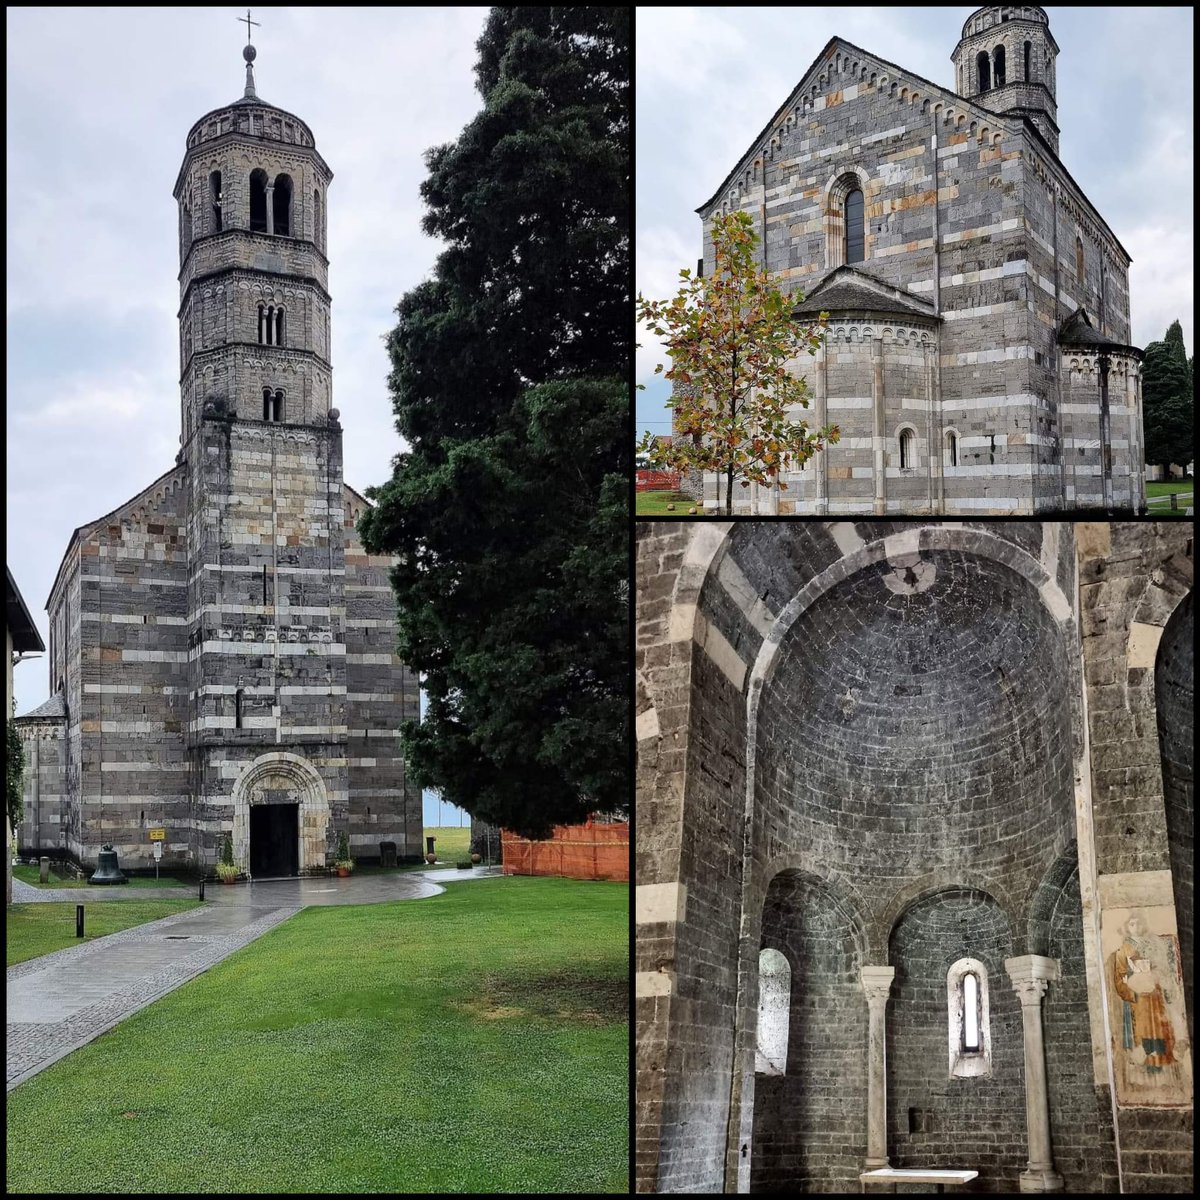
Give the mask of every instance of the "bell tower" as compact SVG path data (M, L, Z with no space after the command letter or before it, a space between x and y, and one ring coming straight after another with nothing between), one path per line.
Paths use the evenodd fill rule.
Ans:
M347 529L341 426L331 405L330 304L326 250L326 194L332 176L305 121L259 98L254 82L255 47L245 46L246 84L242 97L203 116L190 130L174 194L179 210L182 447L179 458L188 488L187 546L188 714L185 729L197 823L197 861L214 861L222 826L231 827L235 859L254 874L302 872L324 862L348 822L347 677L345 573ZM279 841L280 855L263 859L257 850Z
M961 96L974 99L993 112L1019 114L1029 118L1057 155L1059 148L1059 130L1057 124L1055 64L1059 48L1049 30L1048 15L1041 7L994 6L977 9L964 24L961 38L952 56L956 71L956 89Z
M180 293L181 435L184 456L188 460L206 405L241 420L323 425L331 405L330 312L326 250L326 194L333 174L318 152L312 132L303 120L258 98L253 78L256 48L249 43L244 49L246 81L243 97L202 117L190 130L174 192L179 212Z

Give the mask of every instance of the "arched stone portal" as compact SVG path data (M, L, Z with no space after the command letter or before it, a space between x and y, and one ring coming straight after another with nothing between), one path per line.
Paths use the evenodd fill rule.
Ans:
M262 836L272 824L279 831L291 818L291 813L279 814L275 821L252 819L251 809L261 806L295 807L296 835L294 863L298 873L325 866L330 809L325 785L316 769L302 757L286 752L271 752L260 756L248 765L236 782L233 789L234 811L233 841L235 861L245 869L252 870L252 832Z

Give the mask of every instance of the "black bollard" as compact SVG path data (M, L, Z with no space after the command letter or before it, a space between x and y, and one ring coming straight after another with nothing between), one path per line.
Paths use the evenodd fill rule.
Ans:
M84 904L77 904L76 909L76 938L84 938Z
M204 903L205 897L205 882L202 876L199 882L199 901Z

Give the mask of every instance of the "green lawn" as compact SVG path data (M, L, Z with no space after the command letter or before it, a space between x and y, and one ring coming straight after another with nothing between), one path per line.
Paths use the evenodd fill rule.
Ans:
M12 868L13 877L31 885L52 888L91 888L86 879L59 876L52 869L49 873L49 881L44 885L39 882L39 868L35 866L19 865ZM120 887L128 886L134 888L179 887L191 885L174 877L164 875L157 880L152 877L128 877L128 885L114 885Z
M78 943L75 934L75 901L14 904L7 909L6 944L8 966ZM178 912L196 905L199 901L187 900L155 901L101 902L85 905L85 940L90 940Z
M628 1188L628 886L543 878L495 878L454 885L433 899L361 906L310 908L18 1088L8 1097L7 1188L19 1192L297 1193L626 1192Z
M429 827L424 830L425 837L432 836L436 837L435 848L438 859L444 864L450 864L469 856L470 825L461 827Z
M690 507L697 507L697 516L704 515L703 510L692 497L680 492L655 491L636 493L635 515L639 517L662 516L688 516ZM669 510L668 505L674 505L674 512Z

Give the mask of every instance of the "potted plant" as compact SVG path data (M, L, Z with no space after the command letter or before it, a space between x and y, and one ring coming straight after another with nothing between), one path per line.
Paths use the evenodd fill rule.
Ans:
M343 831L339 835L337 857L335 861L335 868L339 877L347 877L351 874L354 864L350 856L349 840L347 832Z
M238 869L234 862L231 834L225 833L220 860L216 866L217 873L222 882L226 884L234 884L239 873Z

